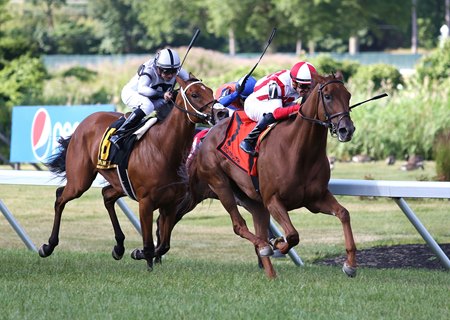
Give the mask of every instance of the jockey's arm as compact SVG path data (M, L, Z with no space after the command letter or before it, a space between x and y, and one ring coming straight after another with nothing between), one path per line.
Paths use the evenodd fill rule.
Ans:
M185 81L186 81L190 78L189 74L185 69L181 68L178 73L178 76Z
M226 107L227 107L232 103L238 98L238 93L235 91L230 94L220 98L219 101L219 103Z
M295 104L290 106L284 107L280 107L276 108L273 112L273 115L276 120L280 120L288 118L290 114L292 114L299 111L300 106L299 104Z
M152 99L163 98L165 92L161 92L154 89L150 87L151 83L150 75L144 74L138 78L138 87L137 89L138 93Z

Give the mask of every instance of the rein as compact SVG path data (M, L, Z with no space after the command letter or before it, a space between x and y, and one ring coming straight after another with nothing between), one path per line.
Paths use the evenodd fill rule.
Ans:
M192 123L196 123L190 117L196 117L202 121L206 121L208 124L213 125L213 115L211 110L211 114L207 114L200 112L211 104L215 104L216 100L213 100L207 103L197 110L190 101L185 92L193 85L202 83L199 79L187 85L184 89L180 86L180 90L184 103L184 107L179 106L176 102L172 100L174 106L181 111L187 114L188 120ZM188 104L194 111L194 112L188 110Z
M335 80L331 80L319 86L318 93L321 99L325 115L325 121L319 120L321 119L311 118L307 116L303 113L302 108L304 104L301 105L298 111L302 119L324 126L330 129L330 134L336 137L337 127L331 120L339 116L338 123L345 117L349 115L350 111L345 111L336 113L331 115L327 112L327 108L324 99L323 88L332 83L338 83L343 84L343 81L336 79Z

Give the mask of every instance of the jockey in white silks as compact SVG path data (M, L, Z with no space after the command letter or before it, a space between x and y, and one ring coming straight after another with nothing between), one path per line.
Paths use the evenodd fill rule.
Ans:
M166 105L172 98L172 89L175 83L177 75L184 80L188 80L189 76L188 72L181 68L181 63L178 55L173 49L163 49L156 54L154 58L149 60L139 67L137 74L122 88L121 97L123 102L132 109L132 112L119 129L110 137L110 141L120 149L120 142L123 134L138 124L145 116L151 114L154 110L158 111L161 107Z

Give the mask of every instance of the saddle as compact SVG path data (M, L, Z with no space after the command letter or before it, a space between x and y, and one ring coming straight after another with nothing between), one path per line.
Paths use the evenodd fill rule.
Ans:
M129 113L126 114L111 124L106 130L100 142L97 166L98 169L112 169L118 166L123 166L127 167L130 154L136 141L140 140L143 135L158 121L163 121L169 115L173 108L173 104L165 104L144 118L138 125L127 132L124 133L122 139L123 143L123 147L119 149L109 141L109 138L121 127Z
M109 139L121 126L125 120L125 116L121 117L110 125L105 131L100 142L98 155L97 168L106 170L109 169L116 169L123 188L126 194L132 199L137 200L135 194L128 176L128 164L131 153L135 144L148 130L152 126L158 121L156 114L152 114L148 117L144 118L135 128L124 134L123 139L122 148L118 149L115 145L110 142Z
M249 174L253 178L258 176L256 167L257 159L257 155L255 156L250 155L243 151L239 146L240 143L256 125L256 123L248 117L244 111L235 111L232 116L226 131L225 137L222 142L218 145L217 149L228 159L234 164ZM257 142L256 149L258 152L260 143L268 134L273 126L273 125L267 128L259 137Z

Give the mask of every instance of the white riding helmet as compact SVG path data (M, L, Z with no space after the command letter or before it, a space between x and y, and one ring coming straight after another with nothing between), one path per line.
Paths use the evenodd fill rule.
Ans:
M317 72L314 66L307 62L302 62L299 62L293 66L290 72L290 75L293 80L301 84L311 84L312 80L312 74Z
M155 65L163 69L176 69L180 68L181 62L180 64L180 59L178 55L174 50L170 49L163 49L156 54L155 59Z

